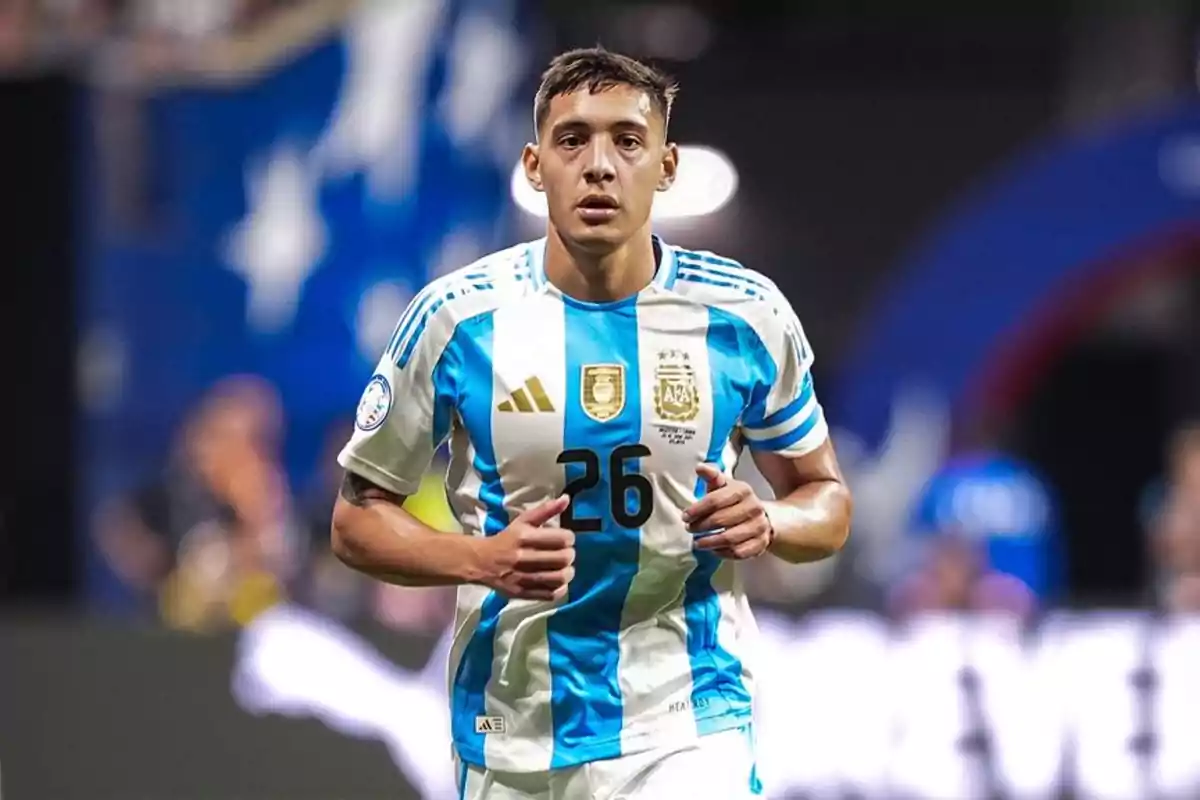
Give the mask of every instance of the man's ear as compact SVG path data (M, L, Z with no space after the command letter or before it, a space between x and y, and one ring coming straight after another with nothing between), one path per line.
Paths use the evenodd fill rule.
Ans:
M679 149L677 145L669 142L665 148L661 166L661 175L657 190L661 192L670 189L674 182L676 177L679 161Z
M537 145L533 143L527 143L524 147L522 153L522 162L526 178L531 187L539 192L545 191L540 172L540 159Z

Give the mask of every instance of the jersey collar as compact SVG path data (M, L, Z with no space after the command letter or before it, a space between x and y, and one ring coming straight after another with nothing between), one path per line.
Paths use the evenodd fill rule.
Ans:
M665 242L658 236L654 234L653 239L659 253L659 260L654 277L650 285L669 290L674 283L678 267L674 248ZM527 244L527 258L530 268L530 274L535 292L545 288L548 283L545 273L544 261L547 241L546 236Z

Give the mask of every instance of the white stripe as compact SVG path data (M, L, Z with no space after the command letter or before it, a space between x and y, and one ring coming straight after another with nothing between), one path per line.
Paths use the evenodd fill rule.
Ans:
M393 359L399 353L400 338L401 332L413 316L423 309L430 295L435 290L433 284L426 284L410 302L407 308L398 321L389 339L389 346L386 354Z
M741 275L722 272L708 268L708 265L700 265L681 261L678 276L690 276L713 279L734 284L740 288L744 288L761 294L767 291Z
M482 482L473 467L475 449L464 429L456 425L450 439L450 461L446 475L447 498L464 534L478 536L483 532L486 509L478 502L479 492ZM455 634L447 663L447 689L449 698L453 696L453 682L463 654L478 625L480 608L490 591L484 586L463 585L458 588L456 596Z
M719 265L737 269L742 268L740 263L736 259L732 259L721 256L711 251L704 250L698 251L687 250L681 248L678 253L681 257L693 260L698 260L713 259Z
M772 283L764 276L750 271L743 267L731 266L704 261L680 255L678 261L681 266L685 266L690 270L698 270L750 284L760 291L766 293L774 288Z
M652 453L641 460L641 472L652 478L655 493L652 515L642 529L638 571L632 582L624 608L619 643L619 682L623 703L622 752L695 736L694 714L690 706L692 688L690 659L687 650L687 624L683 600L685 582L695 567L691 538L684 528L681 512L695 500L695 460L705 452L712 424L711 375L703 334L708 325L708 310L702 305L674 301L638 303L639 320L650 318L653 324L642 323L639 334L640 399L642 410L642 439ZM694 436L687 444L672 443L670 432L665 433L655 409L654 393L661 352L679 349L686 341L676 331L698 331L694 346L686 348L700 398L698 415L685 424ZM654 728L654 742L646 739L649 728Z
M525 247L525 262L529 265L531 279L535 289L539 289L545 284L544 260L545 250L547 242L545 237L528 243Z
M808 421L813 414L818 414L822 412L816 395L814 391L808 402L788 419L767 428L754 428L747 426L742 429L748 441L761 441L773 438L791 431Z
M561 452L566 390L565 355L565 318L560 300L545 294L529 296L526 301L502 306L494 315L493 356L492 443L504 478L505 504L511 516L562 493L565 474L553 465L554 454ZM508 734L485 737L485 751L488 764L497 768L518 764L527 769L548 769L553 750L553 729L547 621L557 604L527 601L510 601L500 614L496 631L492 676L487 686L486 714L504 718ZM555 411L532 414L499 413L496 405L536 375Z
M519 266L518 259L523 256L520 252L509 249L492 255L435 280L422 291L425 296L407 333L393 350L394 357L399 357L415 338L426 335L435 315L445 312L448 306L459 305L467 298L482 292L496 293L506 291L510 288L507 284L514 282ZM475 285L482 282L491 283L490 289L477 289ZM481 277L467 278L468 274Z
M815 450L829 438L829 432L826 418L822 417L809 433L782 452L792 457L804 455Z
M482 484L482 480L474 468L475 448L467 433L461 426L456 424L451 435L450 460L446 475L446 485L447 497L456 518L465 533L472 535L482 535L486 518L486 508L479 501L479 495Z

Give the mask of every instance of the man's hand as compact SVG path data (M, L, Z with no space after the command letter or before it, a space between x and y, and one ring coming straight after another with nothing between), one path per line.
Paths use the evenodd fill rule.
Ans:
M575 573L574 532L546 525L565 510L571 501L564 495L527 510L521 514L506 528L495 536L479 540L487 577L484 584L510 598L551 601L563 598Z
M759 556L767 550L774 538L774 531L761 501L747 483L727 478L716 465L700 464L695 471L707 482L707 494L684 512L683 518L691 533L715 532L698 539L695 545L697 549L708 550L723 558L742 560Z

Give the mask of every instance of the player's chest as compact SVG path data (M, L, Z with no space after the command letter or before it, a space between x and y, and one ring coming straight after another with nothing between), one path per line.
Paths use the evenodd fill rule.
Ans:
M641 444L650 452L641 454L641 470L691 475L695 465L724 444L749 400L750 387L737 354L714 350L708 336L707 312L703 309L672 309L669 313L639 314L633 306L601 313L560 307L543 314L539 308L503 309L493 318L490 339L477 352L479 378L466 384L460 400L460 416L476 445L492 448L497 463L529 462L530 467L553 462L564 451L587 447L606 454L622 446Z

